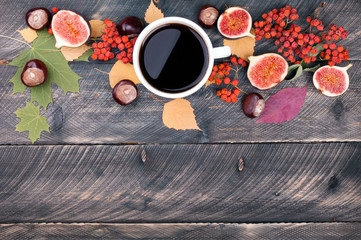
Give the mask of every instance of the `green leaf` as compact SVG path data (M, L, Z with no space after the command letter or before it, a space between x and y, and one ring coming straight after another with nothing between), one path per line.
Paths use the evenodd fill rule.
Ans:
M320 43L318 44L312 48L316 48L317 49L317 53L316 54L312 54L311 51L307 54L312 57L313 56L318 56L316 55L320 54L320 52L324 49L322 47L323 43Z
M319 64L315 66L310 68L305 68L302 70L309 72L315 72L320 66L320 64Z
M38 32L38 38L35 39L32 45L32 48L24 51L21 51L19 56L8 65L17 66L19 69L10 81L14 84L13 89L13 93L19 92L23 93L26 87L21 81L20 76L23 69L26 63L27 62L32 59L38 59L44 62L48 70L48 78L46 83L38 86L31 89L31 102L35 101L39 103L39 105L45 108L52 102L51 87L51 83L54 83L61 87L66 95L67 92L79 92L79 85L78 80L82 78L69 67L68 63L60 51L60 49L55 48L55 39L53 35L49 35L46 29Z
M290 66L289 66L288 70L288 74L289 74L300 66L300 64L294 64Z
M87 51L82 54L84 55L82 55L77 59L73 60L76 61L84 61L89 62L89 58L94 52L94 50L92 49L88 49Z
M15 113L21 120L16 126L16 131L21 132L27 131L29 132L29 136L28 137L31 141L33 143L38 139L39 139L42 131L46 131L49 132L49 125L46 120L48 119L40 115L40 106L36 107L33 103L29 102L28 102L24 108L18 108L18 109Z
M297 64L299 65L297 69L297 71L294 77L290 79L286 79L289 81L292 81L296 79L302 75L302 73L303 69L301 65Z

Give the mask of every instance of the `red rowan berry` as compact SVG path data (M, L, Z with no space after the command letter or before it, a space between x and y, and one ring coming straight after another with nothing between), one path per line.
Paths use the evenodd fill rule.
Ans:
M311 22L312 19L309 15L306 19L307 22Z
M294 41L291 45L292 49L296 49L298 47L298 43Z
M221 95L221 90L218 90L217 92L217 96L221 96L222 94Z
M344 50L342 45L341 45L337 47L337 51L340 52L342 52Z
M331 61L329 61L328 64L331 68L332 67L335 65L335 62Z
M130 42L126 42L125 45L126 48L131 48L132 46Z
M129 38L126 36L122 36L122 41L125 43L129 41Z
M234 103L239 99L236 97L233 98L231 98L231 102Z
M214 66L213 66L212 70L214 71L218 71L218 66L216 65Z
M324 29L324 25L318 25L317 28L319 31L323 31Z
M282 22L281 21L279 25L282 27L283 27L287 24L283 21Z
M103 60L104 58L104 54L99 54L98 57L99 60Z
M50 27L48 30L48 33L52 35L53 33L52 29Z
M239 82L238 80L234 79L233 81L232 79L232 84L233 86L237 86Z
M231 98L229 97L227 97L225 101L228 103L232 102L231 101Z
M123 57L122 60L123 63L125 64L129 63L129 59L127 57Z
M97 43L93 42L95 43L92 43L92 48L94 49L98 48L98 47Z
M321 42L321 38L319 36L315 36L314 39L315 43L320 43Z
M236 88L236 89L233 90L233 92L237 97L240 93L240 90Z
M226 101L227 97L227 95L226 94L222 94L221 96L221 100Z
M280 43L280 41L278 40L277 41L276 39L275 44L277 47Z
M53 7L52 10L52 11L55 15L59 10L57 7Z
M316 56L312 56L311 59L312 62L316 61Z
M332 53L333 56L338 56L338 51L337 50L333 50Z
M332 41L329 45L330 50L331 49L335 49L336 48L336 44L333 42Z
M324 57L325 60L329 60L331 58L330 54L328 54L326 53Z
M94 61L95 60L99 57L95 54L92 54L91 57Z
M263 15L262 13L262 18L266 19L268 16L268 14L264 13Z
M230 82L230 78L229 77L225 77L223 80L225 84L229 84Z
M105 35L101 35L103 36L101 37L104 42L108 40L108 36L104 34Z
M119 50L123 50L125 47L124 43L120 43L119 45L118 43L118 48Z
M222 80L218 78L215 80L215 82L218 86L219 85L222 83Z
M283 45L285 45L283 46L287 48L290 47L290 42L289 41L285 41Z
M302 54L306 54L310 51L306 48L303 48L302 50Z
M98 42L97 44L98 48L103 48L103 42Z
M112 48L117 48L118 44L117 46L117 43L113 42L111 45Z
M325 54L325 52L321 52L320 55L321 58L324 58Z
M338 58L343 59L344 58L344 54L342 52L338 54Z
M319 51L315 48L313 48L311 51L312 54L315 54Z
M346 61L349 60L349 56L347 55L345 55L343 59Z
M247 66L247 62L244 61L242 64L242 67L246 67Z
M100 49L96 48L95 50L94 48L94 54L98 55L99 53L100 55Z

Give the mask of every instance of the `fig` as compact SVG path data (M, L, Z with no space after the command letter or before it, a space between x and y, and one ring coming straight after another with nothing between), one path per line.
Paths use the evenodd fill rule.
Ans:
M215 25L216 22L219 15L219 13L217 9L214 6L210 5L205 5L200 8L200 9L197 16L199 24L203 27L206 28L210 28Z
M130 16L125 18L118 24L118 30L120 35L125 35L131 38L138 36L144 27L144 25L142 21L138 18L134 16Z
M112 94L113 97L115 101L121 105L127 105L131 103L136 99L138 95L138 91L136 86L131 80L125 79L117 83L113 89Z
M227 9L226 9L224 13L222 13L218 19L217 24L218 31L226 38L231 39L235 39L245 37L247 36L254 37L250 32L252 25L252 20L251 16L245 9L238 7L232 7Z
M261 115L261 114L264 109L265 105L265 101L263 97L260 94L256 93L249 93L245 98L242 103L242 108L245 115L250 118L255 118Z
M23 70L21 74L21 80L26 86L31 87L37 86L44 83L47 79L47 75L48 73L46 65L41 61L37 59L32 59L26 63Z
M51 23L51 27L56 41L55 48L59 48L63 46L72 47L77 47L82 45L89 39L91 32L90 26L86 20L81 16L73 11L67 10L60 10L54 15Z
M36 30L41 30L48 26L49 26L51 18L51 14L49 10L45 8L35 8L31 9L26 13L25 18L27 24L31 29Z
M320 90L323 94L327 96L332 97L338 96L342 94L348 89L349 85L349 77L347 71L353 64L349 64L348 66L344 67L332 66L334 67L326 66L320 68L314 73L313 78L313 83L316 89Z
M269 89L275 86L279 83L284 80L288 72L288 64L286 60L281 56L277 54L271 53L261 55L257 56L251 56L248 58L250 62L248 67L247 76L252 85L260 90L264 90Z

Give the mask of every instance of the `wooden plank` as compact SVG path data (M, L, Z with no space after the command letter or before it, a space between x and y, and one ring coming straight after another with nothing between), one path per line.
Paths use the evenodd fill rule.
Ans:
M351 86L347 93L339 98L329 98L322 95L310 84L305 104L299 115L292 121L281 124L257 124L244 116L239 104L225 104L215 96L216 86L211 86L196 93L188 98L194 108L197 122L202 131L193 130L179 131L165 127L162 122L163 104L149 97L149 91L140 85L140 98L133 104L124 108L118 105L112 100L107 75L94 70L94 66L108 73L112 64L78 63L70 63L72 68L84 78L80 81L80 94L63 94L62 90L54 86L53 94L54 102L45 114L48 118L51 132L43 134L37 144L62 144L125 143L178 143L265 142L361 141L360 77L360 62L354 61L354 67L350 69ZM0 66L1 75L0 88L2 89L0 107L4 111L0 111L0 144L30 144L26 132L22 133L15 132L15 125L19 121L13 113L30 99L28 89L24 95L12 95L12 85L7 82L14 74L17 68L10 66ZM361 2L360 1L328 1L320 16L326 25L337 19L336 24L344 26L350 33L344 44L350 51L350 59L360 59L361 54L358 42L361 28L357 21ZM101 3L81 0L71 2L65 1L57 3L59 8L77 10L87 18L121 18L128 14L142 17L150 1L128 1ZM47 1L31 1L21 2L21 9L16 1L4 0L0 12L0 20L2 24L2 34L20 39L21 37L15 30L27 27L22 19L27 9L36 6L54 7ZM160 1L160 6L166 16L181 16L196 21L196 12L202 3L198 1L184 1L175 4L171 1ZM289 1L269 1L260 5L258 1L247 1L241 4L245 5L255 19L260 19L261 13L286 5ZM4 46L0 54L0 59L11 60L26 46L5 38L0 38L0 45ZM311 73L306 73L300 79L292 83L285 81L269 91L261 92L267 98L282 88L306 85L312 77ZM304 19L323 1L299 1L294 5ZM268 41L257 42L256 55L275 49ZM222 45L222 39L215 28L207 31L215 46ZM246 78L246 70L241 73L241 88L247 92L254 91ZM225 9L224 2L210 1L220 9ZM227 6L238 5L239 1L228 1ZM167 103L169 99L161 99Z
M361 143L322 143L317 144L229 144L213 145L209 144L171 145L85 146L0 146L0 223L33 222L114 222L122 223L169 222L302 222L361 221L361 160ZM244 159L244 169L240 172L237 167L240 158ZM145 152L142 162L140 155Z
M87 223L75 224L52 223L42 224L35 223L33 224L0 224L0 237L4 239L98 239L183 239L225 239L266 240L270 239L287 240L291 239L298 240L312 239L323 240L334 240L338 239L357 240L361 239L361 223L292 223L274 224L270 223L264 224L236 224L206 223L196 224L192 223L180 224L171 223L167 224L91 224Z

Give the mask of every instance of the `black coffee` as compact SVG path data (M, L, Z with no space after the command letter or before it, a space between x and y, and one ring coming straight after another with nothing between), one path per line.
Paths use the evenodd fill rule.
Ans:
M208 54L206 46L202 38L192 29L186 26L179 24L167 24L156 29L147 36L142 45L139 58L140 63L140 67L145 78L153 87L159 90L172 93L181 92L191 88L197 84L203 77L206 71L208 64Z

